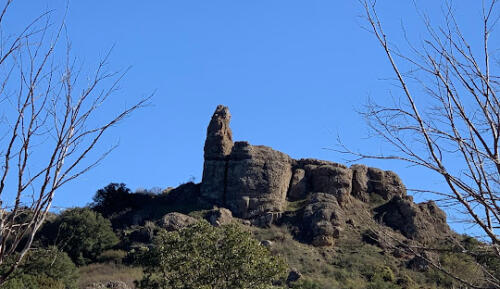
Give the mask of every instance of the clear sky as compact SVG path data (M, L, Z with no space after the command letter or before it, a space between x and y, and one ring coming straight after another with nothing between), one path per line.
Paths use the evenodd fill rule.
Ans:
M357 0L310 0L306 1L284 0L215 0L149 1L105 0L70 1L66 20L74 54L89 68L114 45L109 67L118 70L133 66L116 95L118 108L156 90L151 107L142 109L110 131L105 140L106 144L119 143L119 147L98 167L60 190L55 199L56 207L82 206L90 202L95 191L111 182L124 182L130 189L176 186L191 179L201 180L204 138L211 115L217 104L228 105L233 116L231 125L235 140L246 140L253 144L267 145L284 152L295 158L311 157L344 163L343 156L324 148L335 148L337 135L354 150L373 152L383 151L387 148L378 141L366 140L367 129L363 120L355 111L361 109L368 96L383 101L394 87L387 79L393 76L382 50L373 36L361 28L367 23L360 17L362 10ZM388 33L397 41L401 40L401 23L405 25L409 34L417 40L421 33L421 24L411 0L379 1L379 11ZM54 20L64 14L66 1L16 0L7 23L16 29L47 9L54 9ZM441 180L423 171L408 168L399 163L367 161L369 165L396 171L409 187L439 188ZM480 7L472 4L476 1L456 1L456 13L466 31L479 24ZM418 1L421 8L432 16L439 15L439 1Z

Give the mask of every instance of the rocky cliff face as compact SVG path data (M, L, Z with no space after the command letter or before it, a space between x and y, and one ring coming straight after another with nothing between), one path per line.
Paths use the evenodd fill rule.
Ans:
M231 116L227 107L219 105L213 115L207 130L207 136L204 148L204 167L200 193L201 197L205 202L229 209L235 217L246 219L259 226L268 226L281 218L289 202L299 201L306 202L296 215L300 218L300 235L316 246L331 246L346 224L345 212L359 208L359 203L370 203L374 199L383 200L384 204L374 210L374 219L398 231L407 238L424 241L432 235L450 232L445 215L434 203L415 204L410 197L406 196L406 188L396 173L360 165L347 166L333 162L311 159L294 160L284 153L265 146L255 146L243 141L233 142L230 121Z

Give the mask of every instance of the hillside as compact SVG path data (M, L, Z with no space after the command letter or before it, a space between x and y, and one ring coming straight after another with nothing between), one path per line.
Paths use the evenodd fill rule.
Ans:
M94 260L83 260L80 269L80 288L120 288L107 281L122 281L133 287L133 280L141 277L141 269L133 261L135 254L148 247L160 230L175 231L204 219L216 227L234 222L249 231L275 254L283 256L289 267L289 286L295 288L457 288L457 281L446 273L435 269L432 264L439 264L449 272L471 283L481 285L482 272L475 263L460 251L487 246L472 238L454 233L447 224L445 213L433 202L415 203L396 173L362 165L347 166L333 162L311 159L296 160L283 153L264 146L255 146L243 141L233 142L228 107L218 106L208 126L204 152L203 178L201 183L187 183L175 188L169 188L158 194L144 192L132 193L122 184L111 184L97 193L91 208L109 220L119 240L104 254ZM57 244L58 216L54 216L41 232L38 245ZM498 263L487 261L482 263L499 272Z

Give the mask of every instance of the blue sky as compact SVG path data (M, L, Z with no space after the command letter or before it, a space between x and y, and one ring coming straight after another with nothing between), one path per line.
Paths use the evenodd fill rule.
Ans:
M367 140L367 127L356 111L361 109L368 96L383 102L388 98L390 89L398 92L389 80L393 75L381 49L373 36L361 28L366 24L358 1L324 1L265 0L243 1L226 0L144 1L70 1L66 20L73 53L89 70L114 45L109 67L118 71L132 66L113 102L114 108L121 108L156 90L151 106L140 110L109 132L104 141L104 148L119 142L119 147L98 167L62 189L57 195L54 204L58 207L80 206L89 203L95 191L111 182L124 182L132 189L175 186L194 178L201 181L204 139L209 119L217 104L228 105L233 116L231 125L235 139L271 146L296 158L310 157L345 163L342 156L326 148L335 148L337 135L354 150L376 152L388 149L377 140ZM397 1L379 1L379 12L388 33L396 42L401 41L401 24L405 25L411 39L419 39L423 29L411 0ZM20 0L14 2L8 23L14 28L20 27L46 9L54 9L54 20L60 19L65 10L66 1L36 1ZM441 180L423 171L393 162L365 161L370 165L398 172L408 187L441 188ZM480 8L471 1L460 1L468 3L455 3L457 17L464 23L465 33L472 32L479 23ZM417 1L422 9L439 20L439 1Z

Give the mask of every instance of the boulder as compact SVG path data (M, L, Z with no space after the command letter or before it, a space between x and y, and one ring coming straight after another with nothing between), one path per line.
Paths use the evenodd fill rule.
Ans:
M352 178L352 195L357 198L365 202L370 201L370 194L377 194L385 200L389 200L395 196L406 196L406 189L398 175L391 171L386 171L379 169L357 164L350 167L353 173Z
M209 221L211 225L215 226L219 226L229 224L233 222L234 220L231 211L225 208L215 208L217 209L210 210L205 216L205 218Z
M334 244L334 240L338 238L342 229L341 226L344 222L343 212L335 196L327 193L315 193L312 196L309 204L304 208L301 224L301 234L303 239L307 242L315 246L330 246Z
M175 212L171 213L168 213L162 218L161 227L167 230L168 231L176 231L181 229L190 225L198 222L198 220L190 216L183 214Z
M432 201L416 204L413 201L411 197L394 196L389 202L375 209L375 218L386 225L400 232L407 238L423 242L428 242L445 237L451 234L451 230L446 222L446 214Z
M258 227L265 228L269 228L272 224L277 222L282 217L282 213L280 212L266 212L259 215L251 220L251 224L252 224Z
M292 268L289 273L286 280L286 283L289 284L292 282L296 282L297 281L301 278L302 278L302 274L297 270L298 269Z
M229 158L226 179L226 193L225 198L226 206L232 211L235 216L242 218L254 218L269 212L281 212L286 202L286 195L289 186L292 173L291 167L292 160L288 155L264 146L253 146L246 142L236 142Z

